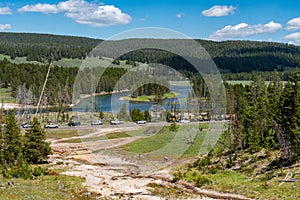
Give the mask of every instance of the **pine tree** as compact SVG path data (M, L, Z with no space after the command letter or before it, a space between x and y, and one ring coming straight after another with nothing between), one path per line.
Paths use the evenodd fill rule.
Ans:
M4 151L3 153L4 149L4 143L3 132L3 128L4 127L0 126L0 167L1 165L4 161Z
M148 122L152 121L151 120L151 115L149 111L150 110L145 110L144 113L144 119Z
M6 118L6 126L4 130L3 131L3 157L5 162L8 163L14 163L19 158L22 153L22 149L21 134L20 128L17 123L17 120L14 114L14 110L9 110L8 115Z
M99 113L99 117L100 119L104 119L104 113L102 109L101 109Z
M50 144L46 142L45 143L46 135L45 131L41 126L39 120L35 117L32 122L32 128L27 130L26 131L24 141L24 149L23 147L24 158L27 162L31 163L36 164L44 160L51 152Z
M143 112L139 111L141 110L137 108L135 108L130 112L131 120L134 122L136 122L140 120L144 120L144 116Z
M118 114L117 113L117 117L118 119L127 121L129 117L128 113L127 112L127 105L124 103L121 108Z
M288 147L290 151L290 155L287 155L289 159L293 160L299 158L300 152L300 132L299 128L300 122L300 75L296 70L294 75L286 85L280 99L281 104L279 110L280 115L279 122L283 134L283 138L287 143L291 147Z

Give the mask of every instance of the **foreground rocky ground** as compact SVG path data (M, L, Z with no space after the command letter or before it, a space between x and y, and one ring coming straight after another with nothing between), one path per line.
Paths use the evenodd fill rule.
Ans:
M82 177L86 180L84 184L91 192L98 194L99 198L126 199L203 199L247 199L239 195L228 194L207 190L199 189L188 183L181 181L174 183L170 171L179 164L183 164L181 162L162 168L155 170L147 168L142 162L137 162L116 154L106 154L107 150L129 143L140 137L132 137L128 138L123 138L80 143L74 143L60 142L66 139L50 140L53 153L49 159L50 163L63 163L66 167L63 174L74 176ZM112 128L103 128L81 137L85 138L99 136L119 130L114 127ZM127 130L133 130L129 126Z

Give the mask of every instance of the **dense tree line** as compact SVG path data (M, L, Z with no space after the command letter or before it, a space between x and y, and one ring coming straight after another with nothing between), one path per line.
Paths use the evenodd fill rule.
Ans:
M266 72L258 71L247 72L233 73L225 73L221 74L222 78L224 81L233 80L235 81L240 80L240 81L247 80L254 80L256 76L257 78L258 76L260 77L266 81L271 81L275 79L273 78L277 78L282 81L288 81L289 77L294 73L291 71L285 71L283 72L275 70L273 71L264 71Z
M250 86L236 85L227 85L228 91L228 100L229 104L228 111L231 117L231 125L227 136L228 136L231 147L237 150L247 150L251 152L256 152L263 148L271 150L274 149L282 149L281 159L282 165L292 163L299 159L300 151L300 134L299 130L300 120L300 75L296 71L290 78L288 82L285 86L276 79L274 79L273 83L267 86L262 78L257 78Z
M9 62L9 61L5 59L2 61L0 61L0 82L2 87L6 87L10 86L12 91L12 96L21 101L20 103L34 104L38 98L40 94L43 83L44 83L48 67L47 65L25 64L14 64ZM70 98L72 93L72 88L75 78L77 74L78 68L64 68L56 66L51 67L51 72L49 76L45 91L45 97L44 101L48 104L53 104L63 100L70 102ZM33 93L30 99L25 98L29 93Z
M48 105L65 105L71 103L73 91L74 87L80 94L87 94L127 90L135 90L134 94L138 96L141 95L149 95L160 94L162 97L164 93L169 92L167 78L156 76L152 76L147 71L139 70L129 73L123 68L110 67L105 69L100 67L87 67L79 71L78 67L66 67L52 66L48 79L41 104ZM36 105L38 99L44 82L49 65L29 64L30 63L16 64L12 63L5 59L0 61L0 86L5 88L10 87L12 91L12 96L15 97L18 103L26 105ZM148 80L154 84L143 84L144 80ZM79 84L79 86L74 86L76 77Z
M130 116L132 121L135 122L142 120L144 120L148 122L152 121L151 120L151 115L149 111L150 110L146 110L143 112L139 110L141 109L135 108L134 109L130 111Z
M62 58L85 58L90 51L101 42L101 40L91 39L90 38L78 37L62 36L46 34L20 33L14 33L0 32L0 54L8 55L13 59L17 57L27 57L27 60L34 61L43 61L52 59L56 60L60 60Z
M132 93L131 97L136 98L134 97L145 95L155 95L159 97L161 97L166 93L170 92L169 86L170 85L166 83L166 85L161 85L153 83L148 83L150 84L145 84L140 87L137 89Z
M300 55L300 47L286 44L266 42L242 41L231 41L217 42L201 40L195 40L205 48L218 67L223 72L231 72L235 73L240 72L265 71L271 71L275 70L281 71L287 68L292 68L299 67ZM177 70L185 70L194 72L196 71L193 66L184 59L177 55L162 50L144 49L124 54L121 59L150 63L159 63L170 66Z
M252 72L253 70L260 71L271 71L276 70L281 71L287 68L292 68L299 67L300 59L300 47L286 44L271 42L241 41L226 41L220 42L201 40L195 40L205 48L216 64L218 68L225 72ZM93 39L80 37L62 36L43 34L17 33L6 33L0 33L0 54L10 55L13 58L25 56L28 60L43 61L52 59L57 60L64 58L77 58L82 59L89 55L92 49L102 42L102 40ZM184 59L177 55L157 49L142 49L131 52L120 57L121 60L125 60L130 63L136 66L135 61L146 63L160 63L171 67L177 70L186 70L195 72L195 69ZM159 42L159 40L153 40L153 42Z

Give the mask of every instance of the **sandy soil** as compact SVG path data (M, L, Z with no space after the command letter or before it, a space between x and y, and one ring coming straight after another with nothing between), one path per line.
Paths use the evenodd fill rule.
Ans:
M190 196L182 196L186 199L204 199L206 200L219 199L226 196L226 194L222 194L212 191L200 190L189 184L181 182L177 183L171 183L170 167L155 171L147 172L143 170L143 166L139 163L126 159L119 155L106 155L102 150L104 150L122 145L138 139L138 137L133 137L110 140L101 140L96 142L76 143L60 143L58 142L65 139L56 140L52 140L51 144L53 152L49 159L50 162L55 163L61 161L67 163L68 169L64 174L74 176L82 177L86 180L84 185L88 187L90 191L95 192L104 197L108 197L114 199L150 199L148 200L166 199L162 197L156 196L148 189L150 189L146 184L154 183L168 187L173 187L180 188L180 192L188 194ZM94 137L118 130L114 128L108 128L83 136L86 137ZM244 199L246 198L236 195L224 199ZM97 151L97 153L91 153L91 151Z

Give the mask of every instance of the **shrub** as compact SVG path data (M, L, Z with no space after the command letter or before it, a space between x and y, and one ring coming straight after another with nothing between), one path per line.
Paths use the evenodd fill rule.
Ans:
M173 132L177 132L179 128L179 124L178 126L174 121L169 127L169 130Z
M210 183L211 182L208 178L204 176L198 175L194 181L194 183L197 187L201 187Z

